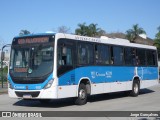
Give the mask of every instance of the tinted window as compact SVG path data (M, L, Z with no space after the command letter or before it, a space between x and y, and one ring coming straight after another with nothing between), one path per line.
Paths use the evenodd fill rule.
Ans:
M132 52L132 48L125 48L124 51L125 55L124 56L126 66L127 65L132 65L133 63L133 57Z
M136 48L132 48L132 61L133 65L137 66L137 64L138 66L140 62L138 57L137 54L137 49Z
M146 50L147 63L147 65L152 65L150 66L155 65L156 65L156 52L154 51L148 50L147 52Z
M58 64L59 66L64 65L73 65L72 60L72 49L68 47L59 47L61 48L57 50L59 50L58 53Z
M76 45L74 44L76 43L71 40L65 39L60 39L58 42L58 53L57 51L58 55L57 53L58 60L57 63L58 61L57 71L57 75L59 76L73 69L74 68L75 52L76 51L75 48Z
M112 47L111 48L111 64L120 65L124 64L123 63L123 48L122 47L114 46Z
M109 47L104 45L95 45L95 60L96 64L109 64Z
M136 58L138 62L138 65L146 65L146 63L145 50L143 49L137 49L137 53Z
M79 43L78 46L78 63L83 65L84 64L93 64L94 62L94 60L93 57L94 59L93 54L93 45L91 44L83 43Z

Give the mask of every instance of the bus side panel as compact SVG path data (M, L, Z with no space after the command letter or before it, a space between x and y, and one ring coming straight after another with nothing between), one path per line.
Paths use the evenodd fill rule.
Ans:
M131 90L132 86L132 79L134 75L134 67L126 67L112 66L112 71L111 86L111 92L123 91L127 90Z
M121 91L132 90L133 79L135 75L139 76L139 77L141 81L141 88L143 88L151 86L158 84L157 81L158 83L158 72L156 67L148 67L142 68L144 67L138 67L136 73L136 69L135 67L131 67L111 66L88 66L86 67L82 67L76 68L76 69L66 73L60 77L59 78L59 86L58 93L60 98L67 97L73 97L77 96L78 88L80 82L83 78L86 79L90 80L91 86L91 94L96 94L105 93L116 92Z
M158 72L157 67L138 67L138 74L141 80L141 88L145 88L159 84L158 83Z
M76 68L76 69L66 73L60 77L59 78L59 84L58 95L60 98L67 97L73 97L77 96L77 93L80 80L88 78L90 80L91 84L91 94L96 94L113 92L120 91L131 90L132 86L132 79L134 75L134 67L130 67L106 66L89 66L87 67L82 67Z
M59 81L58 86L58 98L60 98L73 97L77 96L77 88L78 88L76 83L75 85L75 70L72 70L60 76L58 80Z

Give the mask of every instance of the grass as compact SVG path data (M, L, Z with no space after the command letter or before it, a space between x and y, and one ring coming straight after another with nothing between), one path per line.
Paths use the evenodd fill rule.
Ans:
M6 68L3 68L3 79L4 77L3 84L4 88L2 89L1 85L2 87L2 80L1 79L2 75L0 72L0 96L2 94L6 94L8 92L7 85L7 76L6 78L8 71L8 67L4 67ZM1 69L0 71L1 72Z
M8 67L4 67L6 68L3 68L3 81L7 81L7 79ZM0 84L1 82L2 74L0 73ZM1 68L0 71L1 72Z

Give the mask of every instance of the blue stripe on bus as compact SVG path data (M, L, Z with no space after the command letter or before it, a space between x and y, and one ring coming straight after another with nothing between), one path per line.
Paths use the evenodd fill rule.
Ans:
M89 67L80 67L70 71L64 74L60 77L59 78L59 86L70 85L78 85L80 79L83 78L88 78L90 79L92 83L101 83L114 82L118 81L120 82L131 81L135 75L135 67L127 67L111 66L107 67L97 66L91 66ZM155 67L137 67L138 75L142 80L153 80L158 79L158 69ZM48 81L52 79L53 75L52 73L43 83L37 84L17 84L13 83L12 79L11 79L10 75L8 75L8 79L16 91L17 90L26 90L26 86L28 86L28 90L40 90L44 88L44 87L48 82Z
M99 83L114 82L118 81L120 82L124 82L131 81L135 75L135 67L129 67L111 66L107 67L97 66L91 66L89 67L84 67L76 68L76 69L66 73L63 75L59 77L59 84L60 86L69 85L76 85L78 84L80 79L83 78L88 78L90 79L92 83ZM138 76L139 76L141 80L153 80L158 79L158 71L157 67L138 67L137 70Z
M8 79L16 91L17 90L26 90L26 85L28 87L27 90L40 90L44 88L44 87L48 82L49 81L53 78L53 74L54 73L50 74L48 78L42 83L36 84L15 84L12 80L11 76L9 75L8 74Z

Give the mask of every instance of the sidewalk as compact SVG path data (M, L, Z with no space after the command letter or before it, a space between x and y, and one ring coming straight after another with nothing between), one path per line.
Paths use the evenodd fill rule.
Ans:
M7 94L8 93L8 89L7 85L4 84L3 89L0 83L0 95L3 94Z
M3 94L7 94L8 92L8 88L0 88L0 95Z

